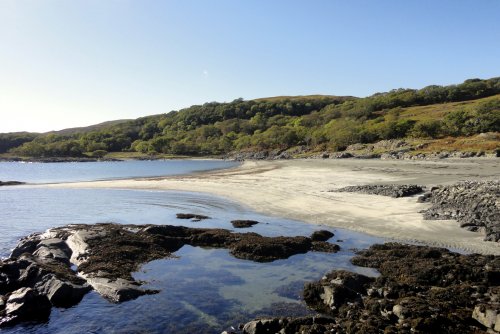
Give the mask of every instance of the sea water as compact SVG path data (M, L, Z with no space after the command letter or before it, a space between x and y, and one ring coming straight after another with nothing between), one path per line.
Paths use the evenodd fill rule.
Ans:
M228 328L237 326L258 316L305 315L311 312L300 298L304 282L320 279L328 271L341 268L369 275L377 275L373 269L355 267L349 261L356 249L363 248L382 240L357 233L259 214L245 207L243 203L236 203L220 197L190 192L125 190L107 189L55 189L24 186L0 188L0 256L6 257L21 236L53 227L76 223L90 224L104 222L111 222L127 224L165 224L209 228L215 227L235 230L229 222L235 219L250 219L262 222L248 229L235 229L239 232L254 232L269 236L284 235L288 236L301 235L307 236L317 229L329 229L336 234L330 241L338 243L342 250L335 254L316 253L298 254L287 259L266 263L259 263L233 258L227 250L185 246L175 253L175 258L157 260L144 264L133 276L138 280L146 282L143 287L160 290L159 294L143 296L137 299L119 304L110 303L94 292L88 293L79 304L67 309L53 308L49 321L42 324L23 324L0 331L8 333L219 333ZM176 219L176 213L206 214L210 219L197 222ZM72 163L57 168L72 168Z

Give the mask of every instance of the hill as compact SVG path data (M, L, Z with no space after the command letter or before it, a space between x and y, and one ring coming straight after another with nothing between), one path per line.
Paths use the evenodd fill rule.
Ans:
M485 80L470 79L461 84L448 86L430 86L420 89L397 89L363 98L324 95L271 97L252 100L238 99L228 103L211 102L163 114L144 117L133 120L119 120L84 128L69 129L46 134L0 135L0 153L8 151L12 154L34 157L68 156L75 157L88 155L101 156L109 152L136 152L146 154L207 155L219 155L234 151L254 151L285 150L300 146L300 152L311 152L324 150L340 151L355 143L368 144L383 140L406 139L416 144L425 142L427 146L438 149L447 143L454 149L460 150L462 145L469 149L490 151L498 149L498 135L477 137L478 134L489 132L500 133L500 77Z
M131 119L124 119L118 120L108 121L84 127L78 127L63 129L62 130L46 132L45 134L52 134L64 136L69 136L77 134L82 134L90 132L103 130L112 126L131 121Z

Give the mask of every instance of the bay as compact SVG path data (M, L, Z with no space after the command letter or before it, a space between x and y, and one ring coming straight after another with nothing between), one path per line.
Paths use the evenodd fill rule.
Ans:
M310 313L300 296L304 282L318 279L332 269L346 269L369 275L377 275L373 269L355 267L349 261L356 249L366 247L382 240L358 233L259 214L242 205L220 197L191 192L102 189L59 189L25 186L20 187L1 187L0 195L0 256L6 257L19 238L31 233L43 231L52 227L75 223L90 224L104 222L112 222L124 224L165 224L197 227L234 229L229 221L236 219L252 219L262 223L240 232L254 232L269 236L286 235L310 235L314 230L325 229L333 231L335 235L331 242L337 242L343 249L337 254L314 253L302 254L269 263L257 263L232 257L227 250L185 246L175 253L177 258L152 261L143 265L133 276L137 279L145 282L145 287L160 290L159 294L143 296L135 300L119 304L109 303L94 292L87 294L79 305L66 309L53 308L49 321L42 324L24 324L1 330L6 333L179 333L219 333L226 329L259 316L302 315ZM212 218L199 222L194 222L176 219L176 214L181 212L207 215ZM64 163L60 168L66 179L70 178L72 163ZM158 171L148 171L149 162L145 162L143 174L154 173ZM103 165L115 169L111 162ZM111 173L107 171L96 177Z

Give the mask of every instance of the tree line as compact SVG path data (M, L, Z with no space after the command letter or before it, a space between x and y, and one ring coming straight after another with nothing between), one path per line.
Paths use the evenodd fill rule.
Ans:
M35 157L67 156L76 157L87 155L99 157L109 152L133 151L151 154L162 153L190 155L217 155L235 150L256 149L284 149L300 145L315 149L341 150L353 143L371 143L379 140L410 137L421 138L438 138L446 136L468 136L483 132L500 132L500 96L468 105L454 107L442 117L433 114L432 107L425 117L412 117L405 112L404 108L474 100L500 94L500 77L487 80L470 79L459 85L441 86L429 86L422 89L398 89L364 98L327 96L290 97L249 100L238 99L228 103L211 102L159 115L144 117L114 125L98 130L70 135L17 133L13 134L0 134L0 153L6 152Z

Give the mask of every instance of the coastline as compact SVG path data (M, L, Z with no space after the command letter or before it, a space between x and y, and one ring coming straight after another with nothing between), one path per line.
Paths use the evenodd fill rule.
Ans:
M500 246L494 242L484 242L481 234L462 229L456 221L448 220L424 220L421 211L429 207L428 203L417 203L416 197L394 198L367 194L328 192L345 186L369 184L420 184L428 187L441 184L448 184L467 179L486 180L498 178L499 161L495 159L471 159L455 161L415 161L330 159L326 160L309 159L305 160L245 161L240 167L179 176L52 184L42 186L60 188L104 188L187 191L213 194L239 202L257 212L301 221L312 224L320 224L364 233L393 240L437 246L477 253L500 255Z

